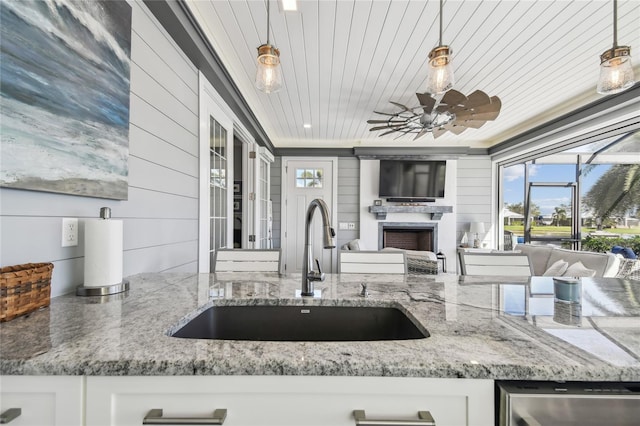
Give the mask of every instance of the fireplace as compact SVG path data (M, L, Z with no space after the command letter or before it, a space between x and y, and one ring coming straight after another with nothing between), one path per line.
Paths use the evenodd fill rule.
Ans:
M387 247L391 247L409 250L438 252L437 237L437 223L423 223L419 222L415 223L407 222L378 222L378 250Z

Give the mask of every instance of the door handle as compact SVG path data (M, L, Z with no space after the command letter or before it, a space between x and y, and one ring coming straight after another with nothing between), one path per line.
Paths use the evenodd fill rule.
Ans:
M0 424L7 424L9 423L13 420L21 415L21 408L10 408L0 414Z
M163 417L163 409L151 409L143 419L143 425L165 425L169 424L174 425L222 425L226 419L227 411L226 409L218 409L214 410L213 416L204 418L192 417Z
M364 410L354 410L353 415L356 426L417 426L415 425L424 426L436 426L435 421L429 411L418 411L418 419L399 420L393 419L367 419Z

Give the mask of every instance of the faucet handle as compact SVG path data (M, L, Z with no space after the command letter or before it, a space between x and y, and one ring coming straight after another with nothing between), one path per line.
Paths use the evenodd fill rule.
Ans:
M324 272L323 274L322 269L319 261L316 257L315 262L318 269L317 271L309 271L307 275L307 279L311 281L324 281L325 277Z
M367 284L365 283L361 283L362 291L361 290L360 296L364 297L368 297L369 295L368 291L367 290Z

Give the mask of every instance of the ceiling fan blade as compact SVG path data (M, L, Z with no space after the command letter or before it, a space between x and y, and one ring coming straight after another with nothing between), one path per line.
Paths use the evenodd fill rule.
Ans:
M374 113L382 115L392 116L396 116L399 114L397 113L387 113L383 112L373 111Z
M453 124L443 126L448 128L448 130L457 135L461 134L463 132L467 129L465 126Z
M473 113L475 112L462 112L457 114L456 113L456 118L460 120L470 120L489 121L493 120L498 117L499 112Z
M500 106L499 100L495 105L492 101L492 103L483 105L473 108L474 113L498 113L500 110L501 104Z
M384 132L377 136L379 136L380 137L397 131L396 129L392 129L386 132Z
M402 122L398 124L393 124L381 126L372 127L372 128L368 130L372 131L381 130L385 129L401 127L406 126L406 122Z
M420 138L426 134L430 132L429 131L428 129L424 129L416 135L414 139L415 140L419 139Z
M367 123L370 124L392 123L403 123L406 121L391 120L393 119L383 120L378 120L370 119L372 120L367 120Z
M449 89L451 90L447 91L440 102L440 104L445 104L450 107L458 105L463 104L467 101L467 97L463 94L453 89Z
M440 127L438 128L433 129L432 134L433 132L434 139L436 139L447 132L449 130L443 127Z
M468 108L476 108L491 103L491 99L487 94L479 90L474 91L474 92L467 96L468 100L464 105Z
M401 108L405 111L411 111L413 110L404 105L393 101L388 101L392 104L397 106Z
M472 128L479 128L486 123L486 121L478 120L463 120L462 122L457 125Z
M394 138L394 140L395 140L401 137L406 135L405 131L404 133L403 131L402 133Z
M433 107L435 106L436 100L427 93L416 93L416 95L423 109L424 113L429 114L433 111Z

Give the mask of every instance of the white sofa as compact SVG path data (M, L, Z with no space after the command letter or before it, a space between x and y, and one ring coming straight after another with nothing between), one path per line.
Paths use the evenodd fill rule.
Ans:
M532 264L534 276L541 276L555 263L559 260L567 262L569 266L574 264L579 261L586 268L595 271L595 277L615 277L618 272L620 264L620 258L612 253L601 253L569 250L547 245L517 244L513 250L528 254Z

